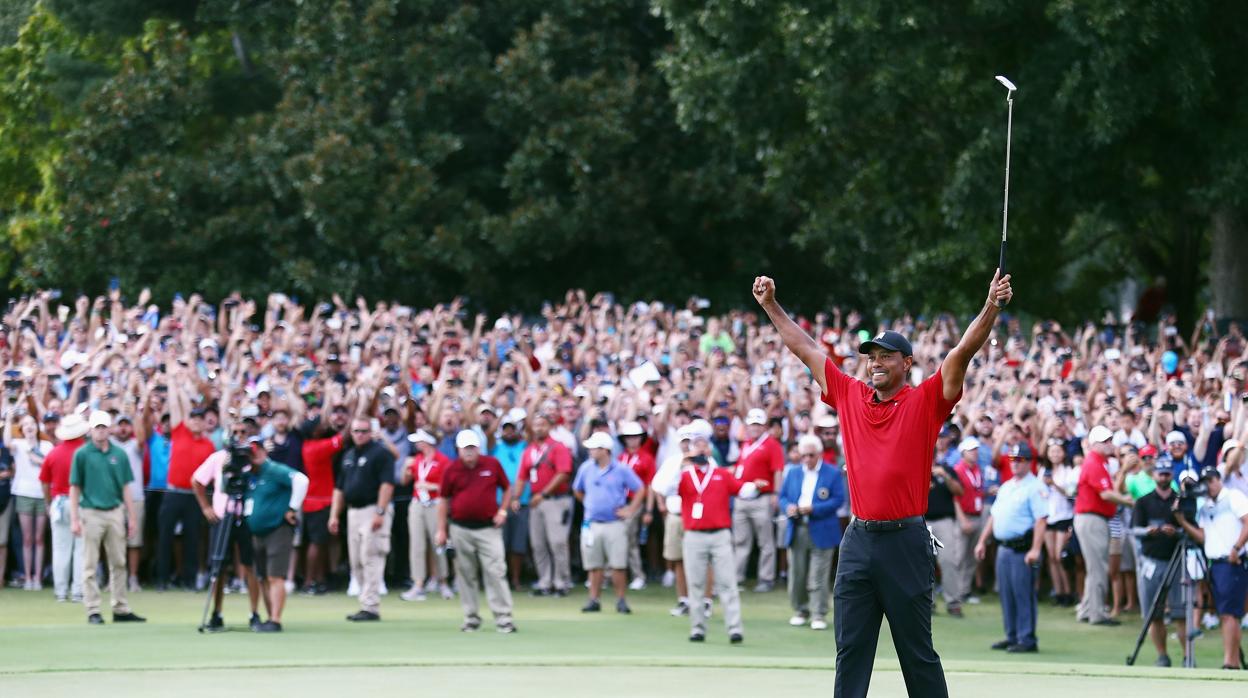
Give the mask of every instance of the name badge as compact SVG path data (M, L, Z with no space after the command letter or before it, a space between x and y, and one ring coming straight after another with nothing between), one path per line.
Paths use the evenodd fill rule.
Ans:
M536 467L532 467L530 471L530 480L532 484L536 484L538 480L538 473Z
M254 507L254 500L249 498L245 500L244 507L243 515L246 517L250 517L252 515Z
M696 520L699 520L703 518L703 502L696 502L692 504L691 511L691 517Z
M429 493L425 490L421 489L417 491L418 500L422 503L427 503L431 500Z

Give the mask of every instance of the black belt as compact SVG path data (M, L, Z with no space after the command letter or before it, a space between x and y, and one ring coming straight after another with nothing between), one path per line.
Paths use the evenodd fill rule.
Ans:
M493 520L481 521L477 521L459 520L451 519L451 523L462 528L477 530L495 526Z
M890 520L874 520L860 519L856 518L851 525L857 526L869 532L890 531L895 531L900 530L917 525L924 525L924 517L920 516L913 516L900 519Z
M685 532L687 533L699 533L710 534L730 530L728 527L719 527L721 528L707 529L690 529Z
M1008 540L999 541L999 544L1007 548L1016 552L1026 552L1031 548L1033 541L1033 531L1029 531L1021 536Z

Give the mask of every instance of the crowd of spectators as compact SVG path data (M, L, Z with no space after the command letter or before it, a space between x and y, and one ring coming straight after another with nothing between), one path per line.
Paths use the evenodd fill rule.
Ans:
M583 507L570 496L556 508L546 495L564 494L592 453L585 442L598 432L610 437L611 457L629 463L647 490L628 508L628 586L675 583L677 567L665 552L665 493L648 490L658 465L681 453L679 430L703 419L710 427L711 460L724 467L738 464L750 426L762 426L784 449L776 482L760 488L777 531L762 532L751 501L750 517L734 518L738 584L752 571L760 594L787 578L782 511L777 494L783 473L801 466L799 440L819 439L823 464L844 466L837 417L823 402L807 371L756 311L716 312L697 298L680 308L575 291L529 315L469 316L462 300L424 309L360 299L309 304L276 292L262 302L231 296L214 305L193 294L160 308L145 290L129 303L115 286L106 297L69 299L49 290L11 301L0 326L4 432L0 471L0 573L9 588L39 590L50 581L57 599L79 599L84 553L66 514L70 459L87 434L89 413L110 414L114 441L132 461L131 495L141 522L127 536L129 586L204 588L207 528L190 479L209 453L226 447L234 436L258 435L270 457L308 477L287 584L315 595L360 584L348 574L344 542L329 521L341 454L359 440L377 441L393 455L393 513L381 591L404 586L404 600L454 596L453 570L435 539L436 519L414 514L437 497L428 481L435 459L453 461L460 432L475 431L481 452L499 461L514 487L504 530L508 584L513 590L532 579L535 593L566 594L573 576L583 579L579 542ZM1087 547L1106 557L1108 588L1081 616L1116 619L1148 602L1135 592L1139 542L1129 503L1146 495L1157 463L1181 477L1216 467L1225 488L1248 495L1243 465L1248 425L1245 338L1236 324L1220 328L1207 313L1189 337L1179 333L1171 316L1148 323L1112 318L1067 329L1052 321L1026 325L1007 313L967 373L965 390L939 440L933 463L933 504L968 532L966 509L991 505L1012 456L1027 458L1044 483L1049 515L1041 587L1057 605L1072 605L1083 593L1085 562L1073 525L1080 469L1094 427L1110 429L1109 476L1125 498L1109 519L1110 545ZM857 345L884 328L901 332L914 345L913 384L933 374L962 329L953 316L903 317L879 323L836 309L798 320L845 373L862 378L866 370ZM993 566L973 560L974 535L951 535L951 563L941 565L943 601L952 615L993 588ZM551 438L567 449L572 472L552 486L537 486L537 467L521 472L527 445ZM956 468L970 450L981 477L943 501L946 481L967 484ZM1213 600L1204 600L1199 613L1213 614ZM348 427L363 419L366 435ZM815 565L825 576L836 563Z

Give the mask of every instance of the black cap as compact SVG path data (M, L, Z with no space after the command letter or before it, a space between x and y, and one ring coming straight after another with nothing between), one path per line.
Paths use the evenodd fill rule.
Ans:
M1027 444L1023 443L1019 443L1010 447L1007 451L1007 456L1011 459L1028 460L1033 457L1031 450Z
M1214 477L1221 478L1221 475L1216 466L1209 465L1211 466L1205 466L1200 472L1200 481L1206 481Z
M867 354L874 348L881 348L886 350L899 352L904 356L912 356L913 352L910 342L900 333L892 331L883 331L871 339L860 344L859 353Z
M192 417L203 417L207 412L206 408L202 407L196 407L192 409L191 408L189 416Z

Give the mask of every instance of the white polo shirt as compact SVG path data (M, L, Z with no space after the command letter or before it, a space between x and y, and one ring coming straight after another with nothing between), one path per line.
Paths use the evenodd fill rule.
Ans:
M1197 524L1203 530L1205 537L1204 549L1206 557L1211 560L1228 557L1232 547L1243 529L1243 517L1248 515L1248 496L1224 485L1216 499L1206 498L1197 514ZM1247 544L1241 553L1248 551Z

